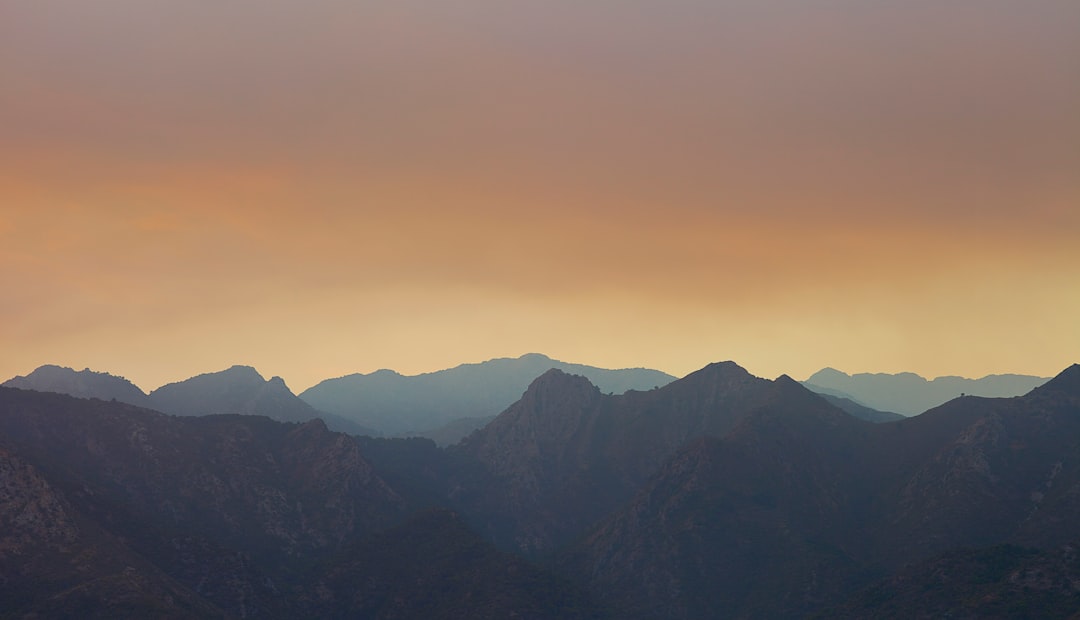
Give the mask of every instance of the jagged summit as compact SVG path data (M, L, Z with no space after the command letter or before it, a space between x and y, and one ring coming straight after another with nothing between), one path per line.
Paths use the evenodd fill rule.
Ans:
M318 413L291 392L281 377L275 376L267 381L253 366L235 365L226 370L198 375L186 380L166 385L153 391L149 397L152 407L160 411L174 415L201 415L231 413L262 415L284 421L305 421L317 417Z

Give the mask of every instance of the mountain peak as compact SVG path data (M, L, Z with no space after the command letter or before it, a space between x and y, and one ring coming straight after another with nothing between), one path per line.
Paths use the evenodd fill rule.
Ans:
M210 373L213 374L218 374L233 377L249 379L256 378L261 382L265 382L265 380L262 376L254 367L246 365L234 365L219 373Z
M806 381L808 383L813 383L815 384L823 381L849 379L851 375L830 367L826 367L811 375Z
M772 381L777 385L783 387L789 387L794 386L798 387L801 391L806 389L803 385L786 374L782 374Z
M533 392L563 391L567 389L580 389L599 392L599 389L583 376L571 374L558 369L553 368L546 371L531 382L526 391L526 395Z
M146 394L139 388L123 377L87 369L76 371L71 368L49 364L40 366L28 375L15 377L3 383L4 386L37 391L61 393L81 398L97 398L103 400L116 400L140 406L146 406Z
M539 353L532 352L521 355L517 360L524 361L554 361L553 359L543 354Z
M678 383L693 384L709 383L724 384L741 383L750 380L759 379L731 360L711 363L701 369L687 375Z
M1067 393L1074 396L1080 396L1080 364L1074 363L1047 382L1033 391L1038 392L1054 391Z

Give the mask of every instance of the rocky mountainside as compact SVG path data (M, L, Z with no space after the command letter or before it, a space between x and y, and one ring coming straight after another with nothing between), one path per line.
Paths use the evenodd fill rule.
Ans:
M61 393L81 398L97 398L103 400L114 400L139 406L149 406L148 396L138 387L124 378L101 372L96 372L86 369L79 371L54 365L44 365L25 376L18 376L3 382L2 386L36 391Z
M918 416L879 425L855 418L787 377L765 381L725 361L651 391L608 395L584 378L552 370L535 379L523 396L487 426L446 450L429 440L359 437L333 432L318 420L292 424L249 415L171 416L121 403L0 387L0 614L5 617L366 618L445 617L597 618L802 617L1071 617L1080 612L1074 550L1080 529L1080 366L1073 366L1026 395L1012 398L960 397Z
M733 362L716 363L668 385L648 392L605 395L585 378L551 370L534 381L521 399L488 425L449 450L479 461L490 480L486 484L464 485L455 499L463 504L465 512L484 521L481 527L502 545L529 553L543 553L569 541L587 526L626 501L674 453L695 437L725 435L753 412L765 409L852 418L786 377L771 381L754 377Z
M1055 619L1076 618L1080 607L1080 545L1074 543L1050 550L1040 550L1009 545L999 545L987 548L957 550L905 568L894 575L866 588L843 604L821 613L817 617L823 619L867 619L954 618L958 620L977 620L989 618L1026 618Z
M733 617L797 617L810 614L878 576L893 574L904 566L961 547L980 548L1008 542L1049 549L1080 539L1080 525L1074 518L1080 508L1080 366L1072 366L1053 381L1023 397L1006 399L961 398L917 417L879 426L819 413L794 415L760 409L724 437L691 444L666 463L627 506L615 512L564 557L566 568L592 584L595 594L627 618L694 618L710 613Z
M883 411L895 412L908 416L916 415L962 395L993 397L1009 397L1022 395L1046 382L1049 378L1014 374L991 375L977 379L950 376L938 377L930 381L914 373L887 374L883 373L861 373L850 375L831 368L825 368L813 374L803 383L813 391L849 399L859 404Z
M423 608L434 618L460 617L447 612L475 605L483 617L585 617L591 608L579 590L531 565L498 552L446 512L410 521L410 509L416 502L393 489L361 454L361 439L329 431L320 420L288 425L262 417L232 415L173 417L123 404L4 388L0 390L0 609L5 616L294 618L299 617L414 617ZM425 575L433 590L397 577ZM457 585L442 581L449 575L459 575Z
M587 377L604 392L621 393L631 390L648 390L668 383L675 378L659 371L644 369L610 370L558 361L539 354L527 354L515 359L501 358L475 364L464 364L450 369L413 376L405 376L390 370L382 370L368 374L355 374L324 381L300 394L300 398L318 410L335 414L386 435L419 434L437 429L460 418L483 418L497 415L518 399L534 378L553 368Z

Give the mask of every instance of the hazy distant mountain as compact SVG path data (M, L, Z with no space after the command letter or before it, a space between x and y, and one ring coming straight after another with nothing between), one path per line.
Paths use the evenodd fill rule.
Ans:
M88 369L77 371L70 368L53 365L43 365L28 375L15 377L3 383L3 387L9 387L46 392L60 393L82 398L98 398L104 400L114 400L140 406L148 406L148 397L143 391L125 378L101 372L95 372Z
M266 380L253 367L237 365L223 371L199 375L186 380L165 385L151 392L149 396L152 408L173 415L190 416L227 413L235 414L262 415L283 421L303 421L318 417L317 412L293 394L279 376Z
M458 418L495 416L516 401L535 378L551 368L585 376L604 392L621 393L631 390L648 390L668 383L675 378L657 370L639 369L610 370L558 361L539 354L528 354L517 358L501 358L420 375L404 376L390 370L382 370L367 374L355 374L324 381L300 394L300 398L318 410L336 414L387 435L395 435L436 429Z
M804 383L809 389L823 393L851 399L865 406L884 411L896 412L908 416L917 415L963 394L988 397L1009 397L1021 395L1046 382L1049 378L1013 374L991 375L978 379L970 379L953 376L939 377L929 381L915 373L883 374L862 373L850 375L831 368L825 368L811 375Z

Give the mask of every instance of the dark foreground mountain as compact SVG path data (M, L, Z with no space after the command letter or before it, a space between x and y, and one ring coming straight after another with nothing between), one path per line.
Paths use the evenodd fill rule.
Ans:
M639 368L611 370L558 361L539 354L527 354L515 359L499 358L476 364L464 364L450 369L413 376L404 376L390 370L382 370L368 374L355 374L324 381L300 394L300 398L318 410L335 414L386 435L415 434L437 429L460 418L481 418L495 416L517 400L533 379L552 368L587 377L605 392L622 393L631 390L648 390L668 383L675 378L659 371Z
M813 374L803 383L813 391L853 400L858 403L879 410L899 413L908 416L916 415L962 395L993 397L1010 397L1024 394L1046 382L1049 378L1014 374L991 375L976 379L951 376L944 376L929 380L913 373L888 374L884 373L861 373L850 375L831 368L825 368Z
M601 612L586 596L583 589L532 565L520 558L497 550L469 529L455 513L438 509L421 513L404 524L345 548L329 562L319 585L331 594L320 599L319 617L362 618L468 618L487 619L598 618Z
M1055 619L1076 618L1080 610L1080 545L1072 544L1056 549L1043 551L1011 545L1000 545L982 549L957 550L903 569L899 573L865 589L846 603L819 614L820 619L880 619L945 618L969 620L1024 618Z
M627 506L618 510L564 556L565 569L592 583L595 594L625 617L801 617L904 567L960 547L983 548L1008 542L1050 551L1080 537L1080 405L1080 366L1074 366L1025 397L1006 399L960 398L915 418L877 425L807 411L796 413L763 409L748 416L725 437L692 443L664 465ZM918 607L899 607L895 617L917 617ZM945 617L943 607L925 617Z
M0 385L7 387L65 394L81 398L97 398L103 400L114 400L139 406L150 406L147 394L125 378L101 372L96 372L86 369L79 371L55 365L43 365L27 375L14 377Z
M1073 546L1080 536L1080 368L1076 365L1021 398L960 397L918 416L880 425L855 418L785 376L768 382L728 362L714 364L659 389L608 396L584 379L553 370L535 379L521 400L457 446L442 450L429 440L356 437L330 431L321 422L285 423L257 416L174 417L119 403L0 388L0 615L15 617L442 617L793 618L844 613L851 617L1023 616L1076 614Z
M483 522L482 528L500 544L529 553L543 553L570 541L589 525L622 504L686 443L702 436L724 436L748 416L759 410L781 411L796 415L813 415L856 421L786 376L770 381L752 376L732 361L712 365L656 390L607 396L585 378L551 370L535 380L521 399L492 422L449 450L481 462L487 478L485 484L463 484L456 498Z
M452 618L462 609L475 609L481 617L588 617L595 613L579 590L517 558L499 552L466 529L453 514L435 511L409 521L411 502L395 491L361 454L360 438L329 431L320 420L290 425L255 416L173 417L123 404L3 388L0 397L0 617L178 617L294 618L299 617Z

